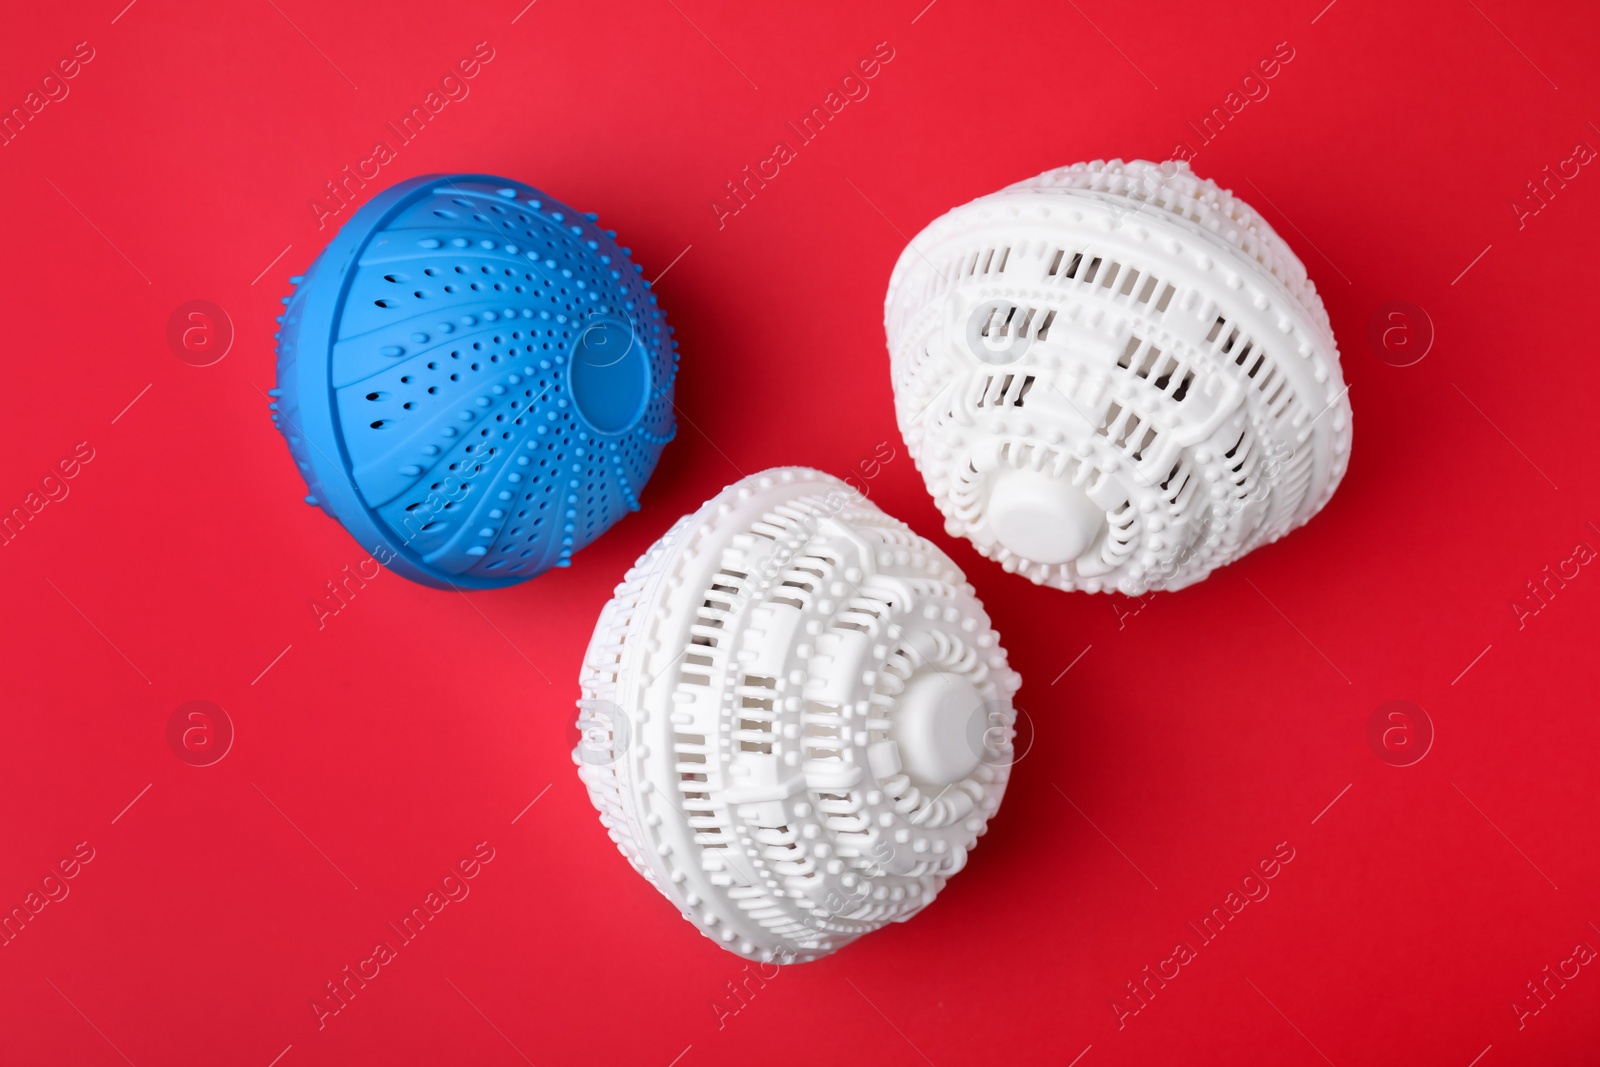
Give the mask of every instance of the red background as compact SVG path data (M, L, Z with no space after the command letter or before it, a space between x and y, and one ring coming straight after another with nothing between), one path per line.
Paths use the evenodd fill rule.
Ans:
M20 1064L671 1063L986 1063L1576 1064L1596 1062L1600 968L1586 967L1520 1030L1512 1002L1583 940L1600 947L1595 655L1600 579L1588 565L1521 621L1511 603L1583 542L1597 547L1593 314L1600 175L1586 167L1521 224L1510 203L1582 141L1600 147L1594 7L1473 0L1115 4L1099 0L1003 7L968 0L750 5L695 0L348 4L100 0L12 7L0 43L0 105L14 107L81 40L96 56L0 155L6 221L2 508L17 507L82 440L95 457L0 553L6 608L0 907L11 909L81 840L96 856L0 955L3 1062ZM628 564L676 518L738 475L785 463L853 472L887 439L898 453L870 483L875 500L950 551L976 584L1008 646L1037 737L972 864L923 915L813 964L786 969L719 1020L742 961L707 942L625 866L600 828L568 758L578 665L594 617ZM1281 41L1295 56L1193 163L1259 207L1305 259L1331 311L1357 418L1353 462L1341 491L1311 525L1188 590L1137 602L1034 588L948 539L894 428L880 315L887 274L907 238L948 207L1058 164L1111 156L1163 158ZM366 553L312 508L266 412L278 299L329 237L307 205L482 40L496 57L363 194L416 173L475 170L516 176L602 218L636 253L657 286L683 346L680 431L635 514L564 570L507 591L456 596L380 575L319 629L311 601ZM470 889L320 1031L309 1003L482 840L496 851ZM825 133L720 230L711 200L884 40L895 56ZM1270 889L1122 1028L1110 1004L1282 841L1296 852ZM168 350L168 315L195 298L220 304L237 332L226 359L195 368ZM194 698L225 707L237 737L221 763L190 767L167 746L168 717ZM1390 699L1425 708L1437 738L1421 763L1392 767L1367 743L1367 722ZM1375 310L1400 298L1424 307L1437 335L1421 363L1392 367L1366 340Z

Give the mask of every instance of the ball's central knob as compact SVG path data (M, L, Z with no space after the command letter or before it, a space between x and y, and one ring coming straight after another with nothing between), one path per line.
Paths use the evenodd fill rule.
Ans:
M991 490L987 512L988 523L996 538L1010 551L1031 561L1046 564L1061 564L1077 559L1092 546L1106 520L1105 512L1080 489L1065 480L1032 469L1007 469L997 476Z
M959 782L972 773L983 755L983 722L987 708L974 686L959 676L925 666L913 675L900 697L893 735L900 750L902 768L922 785L944 786Z

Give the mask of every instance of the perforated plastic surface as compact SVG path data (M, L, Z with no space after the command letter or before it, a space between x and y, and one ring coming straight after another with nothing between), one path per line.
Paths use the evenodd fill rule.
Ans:
M905 921L926 905L959 869L1000 803L1014 757L1012 696L1020 683L971 588L948 556L835 478L807 469L779 468L738 481L678 523L635 564L602 613L585 659L575 761L604 824L631 864L713 941L748 958L785 963L816 959L891 921Z
M434 175L402 181L362 206L296 284L281 322L273 415L308 486L307 502L321 507L398 573L436 587L489 588L510 585L562 565L638 504L638 495L675 430L673 398L677 346L640 270L591 215L582 215L524 184L484 175Z
M951 531L1012 571L1056 588L1131 593L1183 587L1305 522L1328 502L1348 464L1352 419L1328 317L1302 263L1254 209L1182 164L1110 161L1062 167L977 200L936 219L901 255L890 280L885 312L897 416L904 439Z

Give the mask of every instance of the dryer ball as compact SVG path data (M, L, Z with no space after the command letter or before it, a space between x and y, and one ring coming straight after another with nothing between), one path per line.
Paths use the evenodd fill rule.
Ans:
M407 578L440 588L483 589L513 585L569 560L631 509L674 431L675 343L647 283L609 230L525 184L486 175L436 175L406 180L378 194L355 213L286 297L271 410L310 493L305 499L341 523L376 558Z
M1183 164L1111 161L1061 167L955 209L930 224L901 255L889 282L885 316L897 417L904 439L953 535L966 537L984 554L1039 584L1138 595L1154 589L1179 589L1306 522L1327 503L1349 464L1351 414L1328 316L1301 262L1254 209Z
M677 524L636 563L601 614L584 663L575 762L603 822L625 857L707 937L748 959L786 963L816 959L892 921L909 920L960 870L1001 801L1014 757L1012 695L1020 684L975 593L946 554L834 477L801 468L779 468L737 481Z

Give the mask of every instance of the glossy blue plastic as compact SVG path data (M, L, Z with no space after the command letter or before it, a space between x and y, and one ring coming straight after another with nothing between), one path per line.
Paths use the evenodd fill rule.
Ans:
M596 222L522 183L485 175L435 175L406 180L378 194L353 215L284 300L272 414L310 491L306 499L340 522L373 556L407 578L442 588L481 589L508 586L562 565L638 504L638 495L675 430L673 398L677 346L640 269Z

